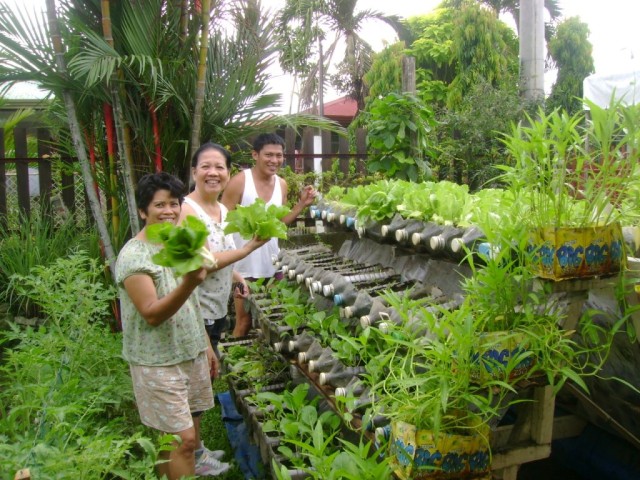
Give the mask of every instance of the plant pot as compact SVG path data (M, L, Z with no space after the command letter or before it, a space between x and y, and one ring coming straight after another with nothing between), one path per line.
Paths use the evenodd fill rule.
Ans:
M533 253L532 266L539 277L555 280L561 280L573 278L585 278L615 274L623 268L625 260L624 251L624 241L620 225L616 222L605 226L581 227L552 227L535 229L530 236L529 249Z
M413 479L458 479L485 478L490 470L490 455L488 441L489 427L481 423L468 431L476 434L464 435L442 432L436 437L433 431L418 429L413 425L400 421L392 421L391 426L391 438L389 444L390 462L395 474L402 480Z
M520 361L507 372L507 367L514 357L529 349L529 342L526 334L520 332L499 331L495 332L480 333L480 349L472 354L472 364L470 372L472 382L480 384L493 380L512 381L523 377L532 369L536 361L534 355L529 355Z

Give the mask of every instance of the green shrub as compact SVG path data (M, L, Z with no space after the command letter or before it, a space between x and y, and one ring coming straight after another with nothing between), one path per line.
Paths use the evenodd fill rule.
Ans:
M13 478L11 473L26 467L30 468L33 478L74 478L91 479L114 478L152 478L158 450L146 436L146 429L140 425L133 399L132 387L127 365L121 357L121 339L119 334L112 334L105 320L109 317L111 301L115 298L115 290L104 286L100 280L103 274L98 262L81 252L56 260L48 266L35 266L29 275L13 275L12 280L16 293L36 303L48 320L40 328L22 330L14 325L10 330L0 333L0 346L12 344L4 351L0 377L0 478ZM161 440L166 444L172 437Z
M50 217L35 214L28 217L21 218L18 229L0 234L0 302L7 302L12 313L16 315L37 316L41 313L35 303L17 292L11 285L10 279L13 274L28 275L33 267L40 265L45 266L79 248L90 251L92 258L98 258L99 254L97 238L94 232L79 229L73 219L69 219L56 226Z

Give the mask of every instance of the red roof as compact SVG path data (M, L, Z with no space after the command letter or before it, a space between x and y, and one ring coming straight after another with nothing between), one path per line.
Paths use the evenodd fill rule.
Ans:
M348 117L352 118L356 115L357 111L357 102L351 98L345 96L329 102L324 104L324 112L325 116Z
M324 103L324 117L334 120L343 125L347 125L352 121L358 111L357 102L348 96L345 96L326 103ZM315 110L313 108L305 110L303 113L311 113Z

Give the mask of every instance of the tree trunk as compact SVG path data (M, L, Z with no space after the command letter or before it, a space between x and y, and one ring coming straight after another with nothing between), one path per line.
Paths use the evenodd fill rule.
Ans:
M534 103L541 102L544 98L544 0L522 0L520 4L519 30L520 34L520 69L521 91L522 96L527 102Z
M201 21L202 21L198 69L195 90L194 112L191 135L191 158L200 146L201 139L202 113L204 102L208 47L210 12L210 0L203 0L202 4ZM187 183L191 186L192 180L189 162L186 174Z
M120 98L118 77L120 73L114 73L111 79L111 93L117 137L118 152L122 169L122 174L130 226L132 236L135 236L140 230L137 209L135 199L135 189L133 183L133 176L132 172L130 150L125 143L125 125ZM105 41L112 47L114 46L111 27L110 6L110 0L102 0L101 4L102 8L102 24Z
M93 181L91 170L76 113L75 102L69 91L66 89L62 92L74 147L81 166L83 179L91 210L98 229L100 238L104 246L105 255L111 274L115 279L115 262L116 258L105 220L102 213L98 197L92 187ZM48 20L56 61L56 65L62 75L66 75L67 73L64 51L57 18L55 0L46 0L46 5Z

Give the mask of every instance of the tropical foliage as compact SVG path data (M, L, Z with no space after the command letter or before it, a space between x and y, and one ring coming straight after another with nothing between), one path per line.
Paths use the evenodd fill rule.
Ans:
M241 148L254 133L286 125L323 123L309 116L285 117L275 115L280 95L267 93L268 68L275 60L276 44L273 19L266 16L258 2L253 0L230 0L216 3L207 11L207 3L148 0L137 2L110 2L61 0L58 4L48 0L48 17L0 6L0 85L29 80L52 92L56 101L51 110L71 128L59 136L61 154L80 158L86 188L108 260L112 261L123 238L110 239L109 232L127 232L118 224L123 223L135 232L139 228L132 191L136 177L151 170L164 170L188 179L190 152L203 140L214 139L219 143ZM93 190L93 182L97 180L107 202L101 205ZM128 219L120 219L121 204L127 205ZM110 219L110 229L103 225L104 211Z
M299 91L300 107L304 108L316 105L322 98L325 82L325 74L341 39L345 45L343 58L339 61L338 70L333 79L333 84L339 90L357 101L360 108L364 106L366 91L362 78L371 65L372 51L368 43L360 37L359 32L366 22L374 20L384 22L400 33L403 29L398 17L384 15L379 12L367 9L359 11L357 0L288 0L281 14L278 30L283 48L280 55L280 63L284 71L299 77L302 83ZM332 32L334 36L325 48L328 32Z
M557 79L552 88L551 93L546 102L548 112L556 108L563 108L572 114L582 110L583 80L595 71L592 53L593 48L588 39L589 33L588 26L577 17L571 17L558 25L555 35L549 43L549 54L558 69Z

